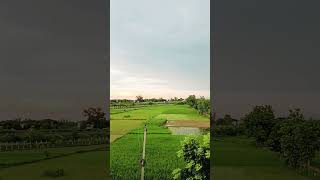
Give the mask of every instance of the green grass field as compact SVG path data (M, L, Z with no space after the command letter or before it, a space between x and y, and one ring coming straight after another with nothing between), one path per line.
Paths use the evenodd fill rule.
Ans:
M146 107L131 109L126 111L117 109L111 109L111 113L110 117L111 119L110 124L110 130L111 142L122 136L126 134L132 130L144 124L147 120L152 119L180 120L195 120L208 121L210 118L203 116L199 115L196 110L191 108L187 105L180 105L168 104L166 105L154 105Z
M43 176L44 171L49 170L55 170L60 168L64 169L65 173L64 177L59 177L56 179L63 180L96 180L107 179L108 177L107 167L108 163L107 162L109 158L107 150L102 150L100 151L95 151L84 153L75 154L59 158L51 159L42 161L35 163L27 164L8 168L0 169L0 176L1 180L39 180L54 179L50 177Z
M105 149L106 145L104 144L102 145L82 146L71 147L55 148L51 148L47 149L48 155L48 157L46 155L43 150L39 151L39 150L16 151L6 152L0 152L0 168L3 167L12 166L21 164L30 163L37 161L44 160L47 158L55 158L55 157L64 156L69 154L73 154L79 152L87 151L91 151L97 149L97 150L101 149Z
M120 127L128 130L123 130L123 136L111 143L111 179L123 180L132 179L140 179L140 160L142 155L143 129L144 124L147 123L148 129L146 151L146 156L145 179L172 179L172 171L175 169L183 166L182 160L178 158L176 153L180 148L180 143L186 137L182 135L172 135L171 132L162 124L167 120L193 120L200 121L209 120L209 118L199 115L197 111L185 105L161 105L157 106L145 107L140 109L122 113L118 113L111 116L111 137L112 133L117 131ZM129 121L140 121L135 119L142 119L139 124L130 124ZM128 124L121 126L125 117Z
M213 158L213 164L212 169L213 179L226 180L232 180L236 178L238 180L301 180L315 179L314 178L305 176L299 173L294 170L287 168L283 162L279 158L277 154L267 149L260 147L256 147L253 140L251 140L245 137L224 137L220 138L216 138L213 142L214 151Z
M109 172L107 172L108 168L109 152L107 145L93 145L89 146L66 147L62 148L51 148L47 149L49 155L47 159L43 151L24 151L0 152L0 160L2 167L0 165L0 180L19 180L23 177L24 180L40 180L51 179L53 178L44 176L44 171L54 171L58 169L63 169L65 173L64 177L60 177L57 179L68 180L85 180L89 179L96 180L104 179L108 177ZM9 166L11 167L5 167L5 165Z

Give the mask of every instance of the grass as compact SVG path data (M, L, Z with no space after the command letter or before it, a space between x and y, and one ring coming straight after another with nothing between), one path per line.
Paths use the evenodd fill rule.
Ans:
M123 109L111 109L111 118L110 125L111 123L110 130L111 142L112 142L134 129L140 126L145 122L150 119L155 119L178 120L195 120L208 121L210 118L203 116L199 115L195 109L191 108L187 105L181 105L168 104L164 105L155 105L144 107L131 109L127 110Z
M181 140L182 141L185 136L173 136L167 128L162 127L158 126L164 121L159 119L153 119L148 122L148 133L147 137L146 154L146 158L145 179L172 179L171 171L175 169L182 166L182 160L178 159L176 153L179 149ZM128 179L139 179L141 174L140 173L140 166L139 162L141 158L142 154L143 131L143 127L140 127L111 144L111 179L123 180Z
M111 145L111 179L123 180L132 179L139 179L141 174L140 160L142 156L143 130L143 124L147 123L148 130L147 133L146 156L145 179L172 179L172 171L177 168L184 166L183 160L178 158L176 153L180 148L180 143L186 137L182 135L172 135L171 133L166 127L162 126L166 120L182 120L209 121L209 118L199 115L197 111L191 108L187 105L180 105L168 104L166 105L155 105L147 107L143 107L134 110L119 112L119 109L114 114L111 109L111 137L115 136L119 139L114 140Z
M111 130L110 133L110 141L112 142L123 135L127 133L132 129L139 127L144 121L142 120L114 120L110 121Z
M54 148L50 148L46 150L48 153L48 158L45 154L44 150L41 151L37 150L20 151L4 152L0 152L0 168L3 167L13 166L15 165L29 163L50 158L52 158L62 156L79 152L88 151L99 149L106 149L104 148L108 145L94 145L90 146L80 146L74 147Z
M223 137L217 138L213 141L214 152L213 156L213 160L212 173L213 179L226 180L231 180L235 178L239 180L270 180L268 179L277 180L307 180L313 178L302 175L291 169L287 168L283 162L279 160L279 158L277 154L267 149L260 147L256 147L253 140L249 139L245 137Z
M194 120L210 120L208 119L210 118L199 115L196 110L191 108L187 105L178 105L170 104L166 105L156 105L145 107L140 108L135 110L125 111L121 113L115 113L112 111L116 111L113 109L111 109L111 120L121 119L136 120L145 120L153 118L161 114L170 115L174 115L176 116L183 115L182 118L177 118L175 119L185 120L187 120L183 118L190 118Z
M0 169L0 177L4 180L22 180L20 179L29 180L41 180L52 179L52 177L48 177L44 176L44 172L60 169L64 169L64 176L57 178L60 180L95 180L108 179L108 174L107 170L108 160L109 159L107 151L103 150L104 151L96 151L72 155L59 158L46 160L35 163L22 165L9 168Z

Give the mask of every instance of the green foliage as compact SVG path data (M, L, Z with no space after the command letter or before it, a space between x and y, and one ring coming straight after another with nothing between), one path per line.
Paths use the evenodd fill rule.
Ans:
M269 135L270 134L275 123L274 119L275 119L274 113L272 108L269 104L264 106L255 106L251 112L245 116L243 120L246 130L247 135L251 137L255 137L256 141L256 143L260 144L264 144L268 139Z
M27 130L25 134L25 140L28 141L34 142L39 141L37 142L44 140L45 138L45 136L40 132L36 130L30 129L31 130Z
M319 140L320 134L320 128L319 123L311 122L303 122L297 123L297 121L291 121L282 124L279 130L279 134L281 134L280 139L281 151L281 155L289 167L296 168L308 168L312 160L315 156L315 153L320 150L320 144Z
M232 125L237 124L238 120L237 119L233 119L229 114L227 114L222 118L220 118L215 121L215 125L219 126L220 125Z
M186 104L190 105L191 107L196 108L196 96L194 95L190 95L186 100Z
M303 121L304 119L304 117L300 109L298 108L291 110L290 108L289 113L288 120L295 121Z
M107 123L105 114L102 110L102 109L98 107L99 108L91 108L93 107L86 109L83 112L83 114L86 118L87 116L87 123L89 124L93 124L94 128L103 128L107 127Z
M235 136L243 134L244 130L242 126L226 125L220 125L218 126L214 126L213 129L214 136Z
M177 152L179 158L183 158L186 164L184 168L182 169L176 169L172 172L174 180L175 179L179 179L179 178L183 179L192 180L208 180L210 177L210 133L207 134L202 137L202 140L195 136L190 136L186 137L181 146L182 149Z
M141 95L137 95L139 96L136 96L136 101L139 102L144 102L144 100L142 96Z
M200 99L197 99L196 104L198 112L202 115L207 114L211 113L210 112L210 100L208 99L203 98L205 97L200 97Z
M281 139L282 133L280 131L281 125L282 127L282 122L277 122L272 129L271 134L270 132L269 137L267 141L267 145L271 148L271 150L276 152L280 152L281 150L280 137Z
M1 136L0 137L0 142L14 142L21 141L22 137L18 136L16 133L12 132L11 133L7 133Z

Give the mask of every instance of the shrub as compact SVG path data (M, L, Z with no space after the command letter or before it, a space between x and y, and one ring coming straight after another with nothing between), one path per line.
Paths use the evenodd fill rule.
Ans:
M187 104L194 108L196 107L196 99L195 95L190 95L186 100L186 104Z
M281 139L282 133L281 134L280 129L282 125L282 124L283 123L279 122L272 128L272 130L267 141L267 145L271 148L271 150L276 152L280 152L281 150L280 137Z
M25 139L28 141L34 142L36 141L40 141L45 139L44 135L40 132L36 130L31 129L27 131L25 135Z
M179 168L174 170L172 173L174 177L172 178L177 179L190 179L209 180L210 176L210 133L204 135L201 140L199 137L194 136L190 136L186 137L181 146L182 149L178 151L178 156L179 158L183 158L186 163L186 166L182 169Z
M320 128L319 123L311 122L303 122L297 123L297 121L290 121L282 124L279 131L282 135L280 139L281 151L281 155L289 167L295 168L304 169L309 167L310 163L315 156L315 153L320 150L320 144L319 140L320 134Z
M5 134L0 137L0 142L15 142L20 141L23 139L19 136L15 134L17 133L7 133Z
M225 125L221 126L217 126L213 127L213 130L214 136L236 136L242 134L242 129L239 127L231 125Z
M200 114L205 115L203 114L208 114L210 111L210 100L203 98L205 97L200 97L200 99L197 99L196 103L196 107L198 108L196 108Z
M269 134L270 134L275 123L275 118L273 110L271 106L267 105L263 106L255 106L251 112L244 117L246 118L243 119L246 130L247 135L251 137L255 137L257 145L258 144L263 144L268 140Z

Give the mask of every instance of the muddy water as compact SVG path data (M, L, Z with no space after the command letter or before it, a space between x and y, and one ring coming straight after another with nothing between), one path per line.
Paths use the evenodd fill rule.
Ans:
M200 135L202 133L200 129L201 128L193 127L168 127L168 128L172 133L174 135Z

